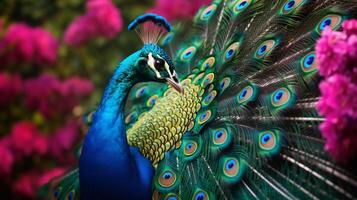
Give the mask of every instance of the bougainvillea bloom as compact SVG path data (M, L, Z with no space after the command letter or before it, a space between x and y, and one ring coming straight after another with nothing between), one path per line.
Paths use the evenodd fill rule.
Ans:
M112 38L114 37L122 30L123 24L120 11L110 0L88 0L86 6L87 9L85 14L76 18L69 26L65 32L64 38L66 43L73 46L78 46L83 44L87 42L88 40L99 37Z
M5 73L1 73L0 71L0 106L2 105L6 105L10 103L14 100L16 96L20 94L22 90L22 81L19 75L16 74L12 75Z
M67 80L62 81L58 79L54 75L48 74L43 74L38 77L33 79L27 80L25 83L25 104L30 108L39 110L44 116L50 118L54 116L59 114L71 112L74 106L78 105L81 98L88 95L92 92L93 88L93 84L88 80L77 77L72 77Z
M211 0L194 0L196 1L188 0L156 0L156 5L147 12L154 13L161 15L171 21L174 20L185 19L189 19L193 17L199 9L201 7L205 5L209 5L211 2Z
M34 124L31 122L23 121L25 122L19 122L15 124L14 125L12 129L11 136L12 148L13 146L14 150L21 155L28 156L35 152L34 144L35 138L39 132Z
M55 133L49 137L50 150L50 154L55 157L59 159L60 159L65 155L64 152L71 150L71 149L79 138L80 134L80 124L74 121L69 121L62 127L55 131Z
M318 42L316 48L319 65L319 73L326 79L320 83L321 97L317 106L319 113L327 119L320 125L320 129L323 136L326 140L326 150L338 161L343 162L347 162L354 159L357 155L357 148L355 144L357 141L357 79L357 20L347 20L343 25L344 32L339 32L333 31L327 28L322 34L321 38Z
M14 157L12 151L11 152L9 141L11 141L7 138L3 138L1 139L0 140L0 156L1 160L0 171L0 176L3 175L8 175L11 173L13 164L14 162Z
M53 64L57 59L59 44L55 37L51 33L40 27L31 27L23 23L15 23L10 25L7 31L4 36L0 41L0 57L3 63L23 61L24 62L30 62L38 64Z
M341 115L347 115L357 117L357 85L353 83L349 77L342 75L333 75L326 80L320 83L320 87L321 93L321 99L318 104L318 108L321 114L326 116L333 115L337 113Z

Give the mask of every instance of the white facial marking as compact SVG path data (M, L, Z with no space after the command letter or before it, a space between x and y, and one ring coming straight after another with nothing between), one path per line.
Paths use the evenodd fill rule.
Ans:
M162 78L160 74L156 69L154 66L155 60L153 56L152 57L152 53L149 53L148 56L149 60L148 58L148 63L149 67L153 70L157 77L157 78L161 79Z
M171 74L168 63L165 61L165 68L169 75L172 80L173 78L173 74ZM157 55L158 57L164 60L160 55Z

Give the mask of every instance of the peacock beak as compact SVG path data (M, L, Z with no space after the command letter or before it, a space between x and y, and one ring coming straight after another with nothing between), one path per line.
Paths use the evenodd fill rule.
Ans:
M184 89L178 81L176 82L174 79L170 78L166 78L167 83L173 87L176 91L182 94L184 94Z

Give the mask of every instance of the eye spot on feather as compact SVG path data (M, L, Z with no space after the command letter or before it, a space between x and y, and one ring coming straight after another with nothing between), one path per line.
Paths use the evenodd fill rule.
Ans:
M301 62L301 66L303 71L308 73L314 71L316 71L318 69L317 66L316 57L316 53L314 52L312 52L303 57L302 61Z
M217 5L213 4L209 6L203 10L200 18L202 19L200 20L207 20L211 18L211 16L213 16L217 8Z
M207 106L214 100L217 95L217 91L214 90L212 91L206 96L202 102L203 107L204 106Z
M229 86L231 82L231 79L228 77L225 78L220 82L219 87L221 89L221 93L223 93Z
M70 194L67 195L67 200L73 200L74 196L74 192L72 191L68 193Z
M62 188L60 186L58 189L57 188L53 194L55 198L59 198L59 197L61 193Z
M207 192L202 190L197 190L194 195L194 198L192 199L197 200L209 200L209 196Z
M205 123L211 118L211 114L212 114L210 110L208 110L202 113L198 116L198 123L201 125Z
M251 3L253 3L253 0L241 0L237 1L235 4L234 2L233 9L233 13L237 15L238 14L242 12L247 8L248 8Z
M239 169L239 161L235 158L229 158L224 162L223 169L224 175L228 177L234 177L238 175Z
M197 84L201 82L204 76L204 73L201 73L195 77L193 81L194 84Z
M305 3L305 0L289 0L283 5L282 9L282 13L284 14L288 14L300 7Z
M290 10L294 7L295 3L295 0L291 0L285 4L284 9L288 11L289 10Z
M215 59L214 57L210 57L208 58L203 62L201 66L201 70L205 70L213 67L215 63Z
M255 54L255 57L259 59L261 59L269 55L276 45L276 41L271 39L272 40L268 40L262 43L258 48Z
M139 98L143 96L147 91L147 87L145 86L140 88L136 91L135 96L137 98Z
M336 30L340 28L343 21L343 17L341 15L335 14L330 14L326 16L319 22L319 23L317 27L317 31L319 34L323 33L321 32L327 28L325 27L329 27L333 30Z
M132 123L133 122L137 119L138 115L136 111L133 111L133 112L126 116L125 121L126 124Z
M184 150L184 154L187 156L192 156L197 150L198 145L197 142L193 141L188 141L185 145Z
M197 50L197 48L193 46L189 47L182 52L181 55L181 61L189 61L195 54Z
M259 147L264 150L268 150L267 151L271 150L275 148L277 143L276 142L276 137L274 133L275 132L269 131L265 131L267 132L262 132L259 137Z
M291 92L286 88L279 88L272 94L271 99L272 104L276 107L280 107L288 103L291 99Z
M158 95L153 95L153 96L149 98L146 105L149 107L150 107L154 106L158 98Z
M176 194L172 193L168 193L170 194L166 195L165 200L179 200L179 198Z
M241 104L248 102L253 100L255 95L255 90L251 85L247 86L240 91L238 95L238 103Z
M239 46L239 42L234 42L236 43L231 44L226 50L224 54L224 61L226 62L231 60L236 54L238 50Z
M166 171L163 171L160 175L158 179L158 183L161 184L159 185L165 188L168 188L174 185L176 181L176 175L173 171L169 170L164 170Z
M219 129L214 132L213 133L213 143L216 145L220 145L224 144L227 140L228 136L228 133L226 129L222 128L220 129Z
M213 82L215 77L214 73L210 73L206 75L203 79L203 80L201 84L201 85L204 89L205 87Z
M172 32L171 32L167 34L163 39L161 43L163 44L161 45L168 45L173 39L175 34Z

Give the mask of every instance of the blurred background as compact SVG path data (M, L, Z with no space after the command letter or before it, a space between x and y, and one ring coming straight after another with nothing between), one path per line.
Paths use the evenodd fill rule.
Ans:
M210 0L86 0L1 0L0 7L0 178L0 199L35 199L38 188L53 178L61 175L77 164L78 149L86 131L85 120L88 113L95 109L100 100L103 90L117 63L141 46L141 42L134 32L129 32L126 27L137 16L147 12L154 12L162 15L175 24L190 20L202 5L208 5Z

